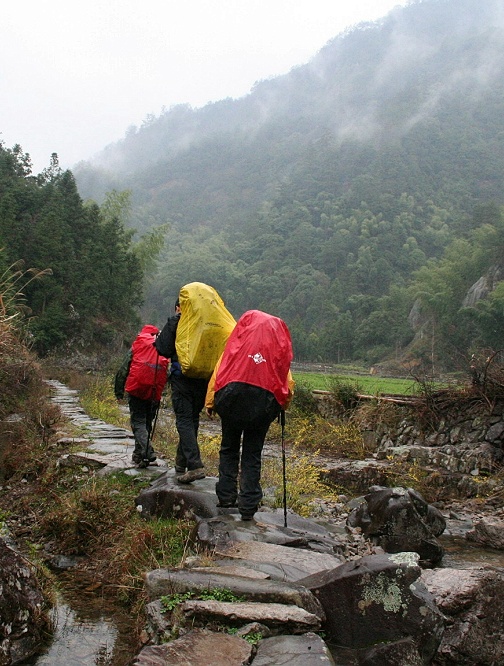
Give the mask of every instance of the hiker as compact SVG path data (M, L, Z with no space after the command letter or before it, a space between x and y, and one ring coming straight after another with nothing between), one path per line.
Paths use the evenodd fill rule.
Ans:
M290 334L286 325L281 319L257 310L251 310L242 315L228 340L222 356L218 363L210 380L205 402L208 416L212 419L214 411L221 417L222 435L219 457L219 472L216 487L218 506L227 508L238 505L242 520L252 520L263 496L260 482L261 472L261 456L266 435L270 425L288 405L292 399L294 384L290 371L290 364L293 358Z
M213 287L199 282L192 282L182 287L175 305L175 314L167 321L155 343L156 348L161 355L171 359L169 379L179 441L176 452L175 465L176 480L180 483L189 483L206 477L198 443L198 434L200 413L204 407L208 381L223 350L226 342L236 322Z
M182 372L176 350L176 334L181 314L180 301L178 298L175 304L175 314L168 319L156 341L155 346L160 355L171 359L169 378L169 382L171 389L172 404L175 415L177 431L179 435L179 441L176 452L175 467L178 482L186 483L205 478L205 471L201 456L197 439L198 435L200 413L203 408L208 383L206 379L186 377Z
M152 444L153 425L156 418L162 393L167 380L167 373L168 361L159 355L152 345L159 333L159 329L155 326L149 324L144 326L133 343L115 377L114 390L117 399L122 400L126 391L128 398L128 403L130 414L130 421L135 443L131 461L143 468L157 460Z

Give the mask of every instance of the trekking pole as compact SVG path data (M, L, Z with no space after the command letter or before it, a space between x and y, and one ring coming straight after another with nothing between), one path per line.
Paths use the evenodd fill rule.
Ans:
M283 481L283 499L284 521L284 527L287 527L287 501L286 478L286 463L285 440L285 410L282 409L280 413L281 435L282 457Z
M147 444L144 456L144 460L147 460L149 445L152 442L157 421L159 409L159 404L158 402L156 409L155 415L153 420L151 429L147 431ZM153 384L151 392L151 405L155 404L157 378L158 370L159 356L159 352L156 358L156 362L154 378Z
M152 442L154 437L155 430L157 422L160 405L160 401L157 404L155 415L153 422L153 425L151 431L149 435L149 441Z

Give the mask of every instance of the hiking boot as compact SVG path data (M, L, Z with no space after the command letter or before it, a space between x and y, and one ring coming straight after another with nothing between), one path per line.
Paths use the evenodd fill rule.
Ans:
M242 521L248 521L252 520L254 516L257 511L257 506L256 508L248 509L240 509L240 512Z
M178 475L185 474L186 470L186 468L185 467L175 466L175 473Z
M219 508L232 508L236 507L236 500L234 501L221 501L219 500L216 506Z
M138 464L142 462L143 459L141 455L134 453L132 455L132 459L131 459L134 464Z
M183 484L188 483L205 478L205 470L202 466L202 468L198 468L193 470L189 470L180 476L177 477L177 482Z

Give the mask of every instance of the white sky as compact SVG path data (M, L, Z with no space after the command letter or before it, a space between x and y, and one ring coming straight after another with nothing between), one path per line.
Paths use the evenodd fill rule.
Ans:
M71 168L80 160L89 158L110 143L121 139L130 125L140 126L148 114L158 115L175 104L186 103L196 107L228 97L237 98L246 95L257 81L286 73L294 66L306 63L331 39L351 25L385 16L394 6L407 4L407 0L177 0L7 0L0 12L0 138L9 149L17 142L31 155L36 174L48 165L51 153L57 152L62 168Z

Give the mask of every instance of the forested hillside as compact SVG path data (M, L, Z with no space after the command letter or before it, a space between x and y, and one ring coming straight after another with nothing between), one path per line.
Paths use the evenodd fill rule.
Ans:
M125 207L127 196L110 194L100 208L95 202L84 206L71 172L60 170L55 154L50 167L37 176L32 175L29 156L18 145L9 150L0 141L0 285L1 289L0 312L9 319L25 313L26 339L42 356L56 348L70 347L73 353L84 347L109 345L127 326L138 326L138 308L142 300L143 272L141 255L133 249L131 241L132 231L125 231L120 219Z
M78 165L75 172L82 195L99 199L108 188L131 190L134 204L132 223L140 232L166 222L170 225L156 278L148 291L146 314L163 320L181 284L194 280L208 281L218 289L235 315L249 308L261 308L285 318L293 332L297 358L343 360L357 357L373 363L389 355L400 358L415 338L415 354L433 356L464 360L476 345L500 344L481 321L479 303L471 314L460 311L467 291L500 258L493 244L487 253L488 237L503 235L500 207L504 202L504 23L501 3L491 0L423 0L395 10L379 23L362 25L333 39L308 63L292 70L287 75L258 83L247 97L208 105L198 110L183 105L147 119L140 129L132 128L123 141L104 150L95 163Z
M81 197L102 203L107 192L130 192L132 207L128 224L141 238L166 236L156 271L151 267L143 317L162 325L182 284L198 279L216 287L235 316L250 308L260 308L284 318L292 330L296 359L344 361L356 358L373 364L383 359L421 358L430 368L464 363L477 347L502 347L504 293L500 279L503 264L504 232L501 207L504 203L504 13L500 0L422 0L394 10L380 22L362 25L329 41L309 62L293 69L289 74L257 83L249 95L237 100L228 99L197 109L182 105L147 118L141 128L131 128L121 142L107 147L93 162L77 164L74 173ZM478 298L465 299L470 289L482 277L487 287L477 290Z

